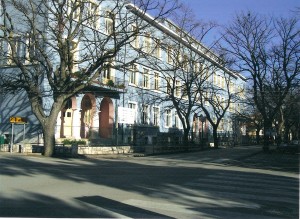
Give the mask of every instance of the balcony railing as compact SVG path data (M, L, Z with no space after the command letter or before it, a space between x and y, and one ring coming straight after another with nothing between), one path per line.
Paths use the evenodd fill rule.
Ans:
M98 79L99 84L105 86L109 88L119 89L123 89L124 90L128 85L128 81L126 81L122 78L115 77L109 76L111 77L105 77L101 75L100 76Z

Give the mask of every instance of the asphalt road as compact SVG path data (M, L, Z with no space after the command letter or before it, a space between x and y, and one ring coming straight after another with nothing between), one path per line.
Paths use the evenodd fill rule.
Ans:
M258 147L241 147L180 154L175 154L145 157L111 156L101 156L76 159L72 158L45 158L41 156L27 156L16 154L0 153L0 217L61 217L134 218L287 218L299 218L299 155L273 153L264 155Z

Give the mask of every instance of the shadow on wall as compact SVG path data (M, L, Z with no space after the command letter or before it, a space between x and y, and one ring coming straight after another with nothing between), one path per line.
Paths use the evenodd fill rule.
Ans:
M41 136L42 130L37 119L32 112L30 104L25 92L17 94L11 93L1 93L0 100L1 100L0 113L1 120L0 123L0 135L5 136L6 141L10 142L12 129L12 126L10 122L10 117L14 117L18 116L27 118L27 123L25 126L25 139L32 139L32 141L37 142L39 141ZM23 140L24 126L23 124L14 124L14 142L17 143L21 142Z

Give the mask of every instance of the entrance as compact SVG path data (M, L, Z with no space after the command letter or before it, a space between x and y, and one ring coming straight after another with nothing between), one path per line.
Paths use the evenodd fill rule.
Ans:
M114 117L114 109L112 101L110 98L105 97L102 101L100 107L99 126L99 131L100 137L105 138L111 138L112 136L113 127Z
M91 129L92 129L93 125L93 118L95 110L95 97L90 94L86 94L83 98L81 104L81 127L80 134L81 138L89 138Z
M61 112L61 121L60 132L60 136L61 138L65 138L72 137L73 135L72 131L73 127L73 109L75 105L76 107L76 102L75 98L72 97L71 99L67 100L67 102L64 108Z

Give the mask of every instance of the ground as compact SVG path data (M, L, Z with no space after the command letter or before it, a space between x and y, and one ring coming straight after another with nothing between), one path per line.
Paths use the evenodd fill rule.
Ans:
M26 156L18 154L1 153L0 166L1 164L0 177L1 188L0 195L0 217L87 217L110 218L299 218L299 154L262 153L260 146L225 148L189 153L162 155L145 157L119 156L103 156L80 158L47 158L40 156Z

